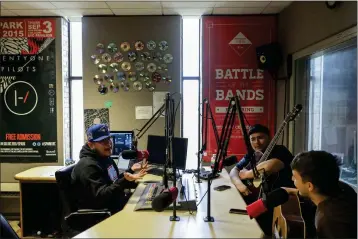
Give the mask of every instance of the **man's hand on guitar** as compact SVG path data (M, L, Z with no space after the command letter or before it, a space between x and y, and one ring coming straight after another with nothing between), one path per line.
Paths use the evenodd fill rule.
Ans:
M243 169L239 171L239 176L241 180L246 179L250 178L249 177L249 175L250 171L246 169Z
M294 188L292 188L282 187L282 189L286 190L289 194L293 195L297 195L299 193L298 189Z

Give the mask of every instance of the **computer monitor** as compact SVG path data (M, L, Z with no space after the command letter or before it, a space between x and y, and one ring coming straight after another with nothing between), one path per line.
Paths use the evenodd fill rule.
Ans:
M149 156L148 161L150 164L159 165L164 165L166 157L165 158L166 146L165 136L148 135L147 149L149 153ZM188 139L186 138L176 138L176 136L173 140L173 160L175 163L176 168L179 169L185 170L186 168L187 150L188 143Z
M134 136L133 133L133 131L111 131L111 133L110 133L113 145L112 153L112 157L118 157L120 153L124 150L128 150L132 149L132 140Z

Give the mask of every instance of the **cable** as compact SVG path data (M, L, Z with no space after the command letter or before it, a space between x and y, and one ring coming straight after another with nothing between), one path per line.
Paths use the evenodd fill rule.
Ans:
M200 200L198 204L197 203L197 208L199 206L203 199L206 195L208 192L208 190L207 190ZM211 183L211 181L213 180L208 180L209 185L210 183L209 189L211 186L212 181Z

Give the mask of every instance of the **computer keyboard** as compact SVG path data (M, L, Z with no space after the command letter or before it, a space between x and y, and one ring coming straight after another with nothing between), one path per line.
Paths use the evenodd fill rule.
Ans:
M182 186L179 179L177 185L179 192L177 199L177 210L188 210L197 211L197 198L196 191L193 179L184 178L182 180L183 184ZM134 211L143 210L152 210L151 204L154 198L164 191L165 187L160 183L148 183L143 191L143 192L135 207ZM169 188L172 187L173 183L169 181L168 186ZM172 204L166 209L168 210L172 210Z

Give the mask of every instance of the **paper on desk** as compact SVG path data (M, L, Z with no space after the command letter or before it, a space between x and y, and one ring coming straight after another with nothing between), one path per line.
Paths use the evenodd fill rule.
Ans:
M170 92L153 92L153 111L154 113L158 111L163 105L165 102L166 94ZM166 116L165 115L165 110L161 116L162 117Z
M153 114L152 111L153 107L151 106L136 106L135 109L135 115L136 119L149 119L151 118Z

